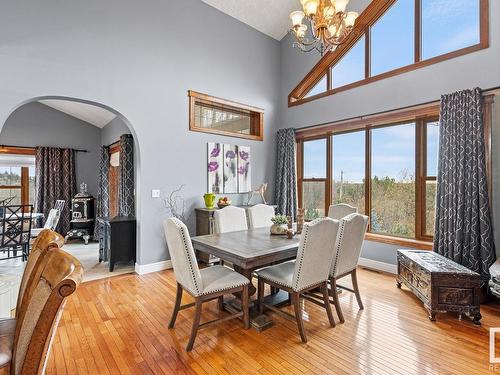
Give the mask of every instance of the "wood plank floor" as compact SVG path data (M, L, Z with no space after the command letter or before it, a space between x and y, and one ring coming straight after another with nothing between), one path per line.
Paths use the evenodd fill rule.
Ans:
M47 374L224 374L301 374L305 373L358 374L473 374L490 373L488 354L489 327L500 327L500 303L482 306L482 326L475 326L468 320L458 321L456 315L450 314L439 315L437 323L430 322L422 305L408 290L396 288L393 276L360 269L359 280L365 308L359 312L354 296L344 292L340 300L347 322L328 329L326 313L317 306L306 301L304 305L308 343L301 344L295 324L271 313L275 322L275 326L260 334L253 330L244 331L238 319L200 331L192 352L188 354L184 350L189 334L193 313L192 309L181 311L174 330L167 330L167 324L175 298L175 279L171 270L141 276L132 274L84 283L68 302L57 331L47 368ZM220 315L215 300L204 307L202 321L215 318ZM184 303L190 300L185 296Z

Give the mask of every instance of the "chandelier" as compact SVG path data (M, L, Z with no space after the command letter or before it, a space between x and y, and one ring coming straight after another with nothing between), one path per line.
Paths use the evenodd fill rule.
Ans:
M293 46L304 52L317 51L322 55L327 52L334 51L338 45L342 44L350 33L358 16L357 12L346 12L346 8L349 0L300 0L304 11L295 11L290 14L293 26L290 31L296 39ZM307 36L308 26L303 21L305 16L309 23L310 37Z

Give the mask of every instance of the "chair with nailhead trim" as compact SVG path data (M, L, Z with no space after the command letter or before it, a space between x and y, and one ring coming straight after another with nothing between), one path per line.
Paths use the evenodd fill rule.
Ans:
M246 210L242 208L233 206L229 206L222 209L218 210L214 212L214 230L216 234L226 233L229 232L247 230L248 228Z
M323 296L323 305L327 312L330 326L334 327L335 323L330 305L328 301L328 276L333 259L335 242L339 226L339 222L330 218L321 218L306 224L302 233L296 260L285 262L255 271L258 278L258 295L259 307L261 314L267 308L290 320L296 320L302 341L307 342L302 316L302 311L300 300L306 292L319 288ZM292 303L294 307L294 315L289 314L271 305L265 304L263 298L265 284L281 289L291 294Z
M174 327L177 315L180 310L195 306L195 314L190 337L185 351L191 351L199 329L234 318L242 317L245 329L249 329L249 319L248 306L249 300L248 289L250 282L246 277L224 266L212 266L200 270L198 266L187 227L179 220L175 218L165 219L164 226L166 239L172 262L177 284L177 290L174 308L168 327L170 329ZM241 293L242 305L242 311L223 318L200 324L202 303L233 293ZM183 289L195 298L195 302L181 306Z
M332 205L329 206L328 215L328 217L333 218L331 219L339 220L353 213L357 213L358 212L357 208L347 204L341 203L340 204L336 204Z

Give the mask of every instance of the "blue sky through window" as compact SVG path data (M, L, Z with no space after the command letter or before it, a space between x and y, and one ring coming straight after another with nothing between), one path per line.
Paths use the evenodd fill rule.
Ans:
M346 133L333 136L333 177L335 181L340 181L342 171L343 175L344 181L352 183L354 182L359 183L363 182L365 171L365 131L360 131L358 132Z
M332 69L332 80L334 89L363 79L365 78L365 37L363 36L341 59Z
M304 142L304 165L303 178L326 178L326 139L319 139L316 140Z
M479 43L479 0L422 0L422 58L426 59L443 54Z
M314 95L319 94L326 91L327 87L327 79L326 74L304 97L306 98Z

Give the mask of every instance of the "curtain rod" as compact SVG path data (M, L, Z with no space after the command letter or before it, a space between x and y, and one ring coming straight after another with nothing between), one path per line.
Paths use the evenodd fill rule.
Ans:
M35 147L25 146L21 146L5 145L1 144L3 145L0 145L0 148L12 148L25 149L29 149L33 150L37 148ZM76 152L79 152L86 153L89 151L85 149L72 149Z
M295 128L295 131L299 131L322 126L331 125L341 122L349 121L351 120L374 116L382 114L396 111L403 110L415 107L429 105L435 103L439 103L440 99L434 100L417 104L407 106L394 109L387 110L353 117L341 119L339 120L326 122L313 125L310 125L298 128ZM496 91L500 89L500 85L495 87L493 87L483 90L482 91L482 95L485 96L492 94Z

